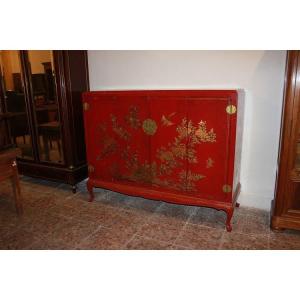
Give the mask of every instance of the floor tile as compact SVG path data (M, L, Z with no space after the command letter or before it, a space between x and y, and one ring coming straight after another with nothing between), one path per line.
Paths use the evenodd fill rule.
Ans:
M89 222L85 221L85 222L75 220L67 221L67 222L61 226L57 227L49 234L45 237L44 238L45 240L49 239L50 241L53 240L58 240L63 242L67 244L73 244L75 245L88 236L94 232L99 228L99 224L93 222Z
M203 207L200 207L196 208L195 212L188 221L188 223L199 225L202 225L214 228L224 229L225 228L226 220L226 213L223 211L217 211L219 210Z
M248 250L265 250L269 248L269 235L250 235L239 233L233 232L227 233L229 232L225 232L222 238L223 239L219 249Z
M131 250L168 250L172 249L172 244L147 238L140 236L136 236L126 245L126 249Z
M79 245L77 248L78 249L111 250L116 249L123 249L125 244L132 238L132 231L126 229L122 231L116 230L113 228L106 228L102 227L97 231L81 243Z
M256 215L258 216L252 215L248 215L243 218L242 226L240 227L240 231L241 233L250 234L257 234L257 235L261 234L266 235L266 234L270 234L270 228L269 219L267 216L261 215Z
M146 214L144 215L150 214L154 212L159 210L162 206L163 204L161 201L151 200L139 197L130 197L128 196L125 201L126 203L125 209L130 209L140 214Z
M221 241L221 238L224 232L224 229L219 229L207 227L191 224L187 224L184 228L179 236L175 241L175 245L184 247L190 249L218 249Z
M294 231L284 230L286 231L278 232L271 232L270 237L270 249L275 250L300 250L300 231Z
M168 203L164 203L156 209L153 214L151 218L156 220L158 222L165 222L165 220L172 219L177 221L178 222L185 222L190 218L194 211L195 207L189 206L172 204Z
M76 249L74 245L70 244L67 244L66 242L59 240L58 241L54 240L48 240L40 239L38 240L26 247L26 250L74 250Z
M25 249L34 242L38 239L33 233L24 229L19 229L11 232L3 237L2 235L0 238L0 249L5 250L21 250Z
M179 235L183 228L186 222L175 220L171 218L169 219L151 219L145 224L144 224L138 232L139 235L161 241L171 243L173 243Z
M7 249L158 249L189 250L218 249L300 249L300 231L287 230L279 233L270 231L269 212L241 206L235 210L232 220L233 228L231 234L225 231L226 212L208 208L178 205L129 196L103 189L95 189L95 201L88 202L89 194L86 188L86 180L77 185L77 193L73 194L69 185L21 176L21 186L24 202L24 212L23 216L17 216L11 192L10 181L1 182L0 191L0 249Z

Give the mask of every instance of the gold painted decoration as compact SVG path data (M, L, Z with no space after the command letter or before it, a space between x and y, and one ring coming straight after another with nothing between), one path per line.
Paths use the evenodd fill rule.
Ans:
M227 184L223 185L223 192L226 193L230 193L232 190L231 186Z
M231 115L231 114L235 114L237 110L236 106L234 105L228 105L226 108L226 112Z
M97 129L97 131L100 137L99 142L102 147L100 154L98 155L96 159L99 160L103 159L110 155L111 154L115 153L117 151L118 145L115 139L109 135L108 136L106 124L100 124Z
M206 168L212 168L214 164L214 160L213 159L209 157L206 162Z
M111 118L113 130L119 137L127 141L130 139L131 135L128 131L118 124L116 116L112 115L111 114Z
M175 123L171 121L171 118L177 113L175 112L174 112L170 114L166 117L165 115L162 116L161 121L161 122L163 126L168 126L166 127L174 125Z
M206 122L202 120L197 124L193 124L192 120L187 120L187 118L183 118L176 128L176 135L172 141L161 147L156 150L156 160L155 157L151 163L146 160L141 160L138 151L134 152L130 143L132 140L132 129L137 129L141 127L146 134L152 136L156 133L158 127L155 120L149 118L141 122L138 117L138 109L132 105L124 120L128 127L122 127L115 115L111 114L111 130L108 130L108 125L104 122L97 127L101 139L97 142L101 144L101 151L97 157L98 160L102 159L119 152L123 161L124 161L127 172L121 171L117 164L109 166L109 171L114 178L122 179L146 184L150 184L159 187L164 187L175 190L192 192L197 191L197 182L205 178L205 175L186 170L186 162L196 164L200 158L197 152L197 145L204 143L216 143L217 136L213 128L207 129ZM170 126L175 125L170 119L176 114L173 113L167 116L163 115L161 121L161 126ZM213 166L213 160L210 157L206 162L208 168ZM120 138L126 141L126 146L119 144ZM227 192L231 191L230 185L222 189Z
M207 130L206 126L206 122L205 122L201 120L198 124L198 127L195 132L196 137L198 138L199 142L216 142L216 135L214 132L213 128L208 131Z
M138 108L136 106L132 106L129 108L129 112L128 115L125 116L125 120L126 122L131 128L136 129L140 128L141 126L141 122L138 117Z
M144 120L143 124L143 128L144 132L148 135L153 135L155 134L157 129L157 125L155 121L154 120L149 118L149 119Z
M183 190L191 192L196 191L196 188L195 183L200 180L204 178L205 178L205 176L201 174L193 173L189 170L189 171L184 170L180 172L179 176L181 184L181 190Z

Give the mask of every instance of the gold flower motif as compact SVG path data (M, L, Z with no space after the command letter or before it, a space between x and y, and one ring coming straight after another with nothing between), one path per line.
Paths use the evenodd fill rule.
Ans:
M144 120L143 124L143 128L144 132L148 135L153 135L155 134L157 129L157 125L155 121L152 119L148 119Z

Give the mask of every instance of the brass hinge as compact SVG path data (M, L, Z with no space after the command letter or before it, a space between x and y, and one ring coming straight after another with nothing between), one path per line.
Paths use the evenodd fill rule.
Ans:
M95 170L94 166L90 165L88 165L88 172L91 173L95 171Z
M85 102L83 104L83 110L85 111L89 110L90 106L89 103Z

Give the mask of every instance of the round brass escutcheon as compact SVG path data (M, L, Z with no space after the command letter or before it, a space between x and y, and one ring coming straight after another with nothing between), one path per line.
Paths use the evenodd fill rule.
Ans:
M145 121L144 119L143 126L142 125L144 132L148 135L153 135L155 134L157 129L157 125L155 121L151 119L146 119Z
M234 105L228 105L226 108L226 112L229 114L235 114L237 110L236 106Z
M223 184L223 192L226 193L230 193L232 189L230 185L225 184L224 186Z

